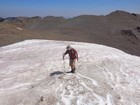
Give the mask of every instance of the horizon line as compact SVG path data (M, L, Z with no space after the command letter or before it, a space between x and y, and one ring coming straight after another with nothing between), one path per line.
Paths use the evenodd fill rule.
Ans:
M103 14L93 14L87 13L83 14L85 13L73 16L69 16L59 15L43 15L45 16L38 15L34 15L30 16L24 15L10 16L0 16L0 18L4 18L2 19L8 18L21 17L32 17L30 18L35 17L42 17L40 18L49 17L62 17L67 19L68 18L72 18L80 16L106 16L114 12L126 12L127 13L140 15L140 13L131 12L123 10L114 10L114 11Z

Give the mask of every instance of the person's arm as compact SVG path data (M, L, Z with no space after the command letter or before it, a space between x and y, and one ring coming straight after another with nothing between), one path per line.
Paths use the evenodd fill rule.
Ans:
M63 55L63 61L65 56L68 52L68 49Z
M64 52L63 57L63 61L66 54Z

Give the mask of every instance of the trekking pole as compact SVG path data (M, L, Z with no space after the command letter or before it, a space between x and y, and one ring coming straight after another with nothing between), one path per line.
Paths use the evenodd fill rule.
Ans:
M65 75L65 67L66 69L65 64L65 58L63 61L64 73Z

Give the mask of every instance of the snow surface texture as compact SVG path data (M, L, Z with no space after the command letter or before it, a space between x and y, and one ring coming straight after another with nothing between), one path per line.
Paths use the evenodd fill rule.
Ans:
M29 40L22 42L0 48L0 105L140 105L140 57L133 56L125 53L119 50L101 45L84 43L72 42L57 41L37 40ZM75 74L67 73L63 72L70 71L69 62L68 56L65 57L65 60L62 60L62 54L66 51L65 47L70 44L78 51L79 55L79 60L77 63L77 69Z

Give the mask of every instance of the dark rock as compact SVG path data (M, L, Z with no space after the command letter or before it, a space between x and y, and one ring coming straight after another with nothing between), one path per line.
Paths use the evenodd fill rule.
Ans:
M40 98L41 103L43 100L44 102L44 97L42 95Z
M121 30L121 34L124 36L127 41L131 43L136 45L139 41L139 38L130 30Z
M124 35L131 37L137 38L137 36L130 30L121 30L121 34Z
M27 19L31 19L36 20L41 19L41 17L37 16L33 16L35 17L31 17Z
M134 13L132 13L132 15L137 17L138 16Z
M18 19L15 17L8 17L3 20L9 22L15 21Z
M140 34L140 27L138 27L140 26L136 27L136 29Z
M0 17L0 22L3 22L4 20L4 18Z

